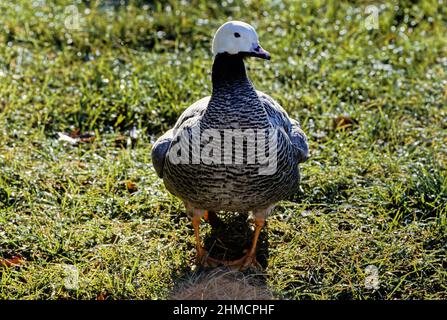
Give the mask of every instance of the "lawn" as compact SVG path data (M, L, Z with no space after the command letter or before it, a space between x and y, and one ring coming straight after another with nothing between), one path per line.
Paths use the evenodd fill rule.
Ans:
M302 191L276 208L263 232L258 257L266 267L264 274L245 273L239 276L256 279L276 299L447 299L447 4L444 0L412 1L222 1L87 1L3 0L0 5L0 299L163 299L211 271L195 268L194 238L190 220L186 217L181 201L169 194L151 166L150 148L155 139L172 125L185 108L211 91L211 38L216 29L228 19L244 20L257 28L261 45L272 54L272 61L247 60L248 74L257 88L271 95L295 118L299 119L310 140L310 159L301 165ZM235 213L224 216L226 224L216 231L204 224L201 232L212 255L241 256L253 231L245 227L246 217Z

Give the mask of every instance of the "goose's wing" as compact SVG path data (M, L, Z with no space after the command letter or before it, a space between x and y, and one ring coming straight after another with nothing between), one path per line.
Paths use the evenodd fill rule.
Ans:
M298 157L298 162L301 163L306 161L309 157L309 150L308 141L307 137L301 128L299 123L297 120L291 119L290 118L291 124L291 129L289 135L291 141L293 146L294 146Z
M210 99L210 95L197 101L186 109L181 115L177 121L174 127L175 129L179 129L188 126L193 126L199 122L208 105Z
M157 174L161 178L163 178L163 170L164 166L165 158L170 146L174 136L174 130L170 129L164 134L160 137L157 140L153 145L151 153L152 163Z
M161 178L163 178L163 170L166 157L172 142L175 139L177 130L186 128L191 127L198 122L201 118L208 104L210 98L209 96L199 100L186 109L181 115L177 121L173 129L168 130L167 132L157 139L152 148L151 155L154 168L157 174Z
M290 118L285 110L271 97L263 92L257 91L258 95L260 99L263 104L264 108L268 115L270 122L274 128L280 127L285 131L289 138L294 148L296 157L297 157L299 163L303 162L307 160L309 156L309 150L307 137L301 128L298 121Z

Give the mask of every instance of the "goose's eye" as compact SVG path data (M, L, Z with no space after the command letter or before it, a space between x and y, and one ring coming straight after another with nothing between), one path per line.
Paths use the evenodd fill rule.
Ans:
M240 36L240 34L236 32L235 34L234 32L234 37L239 38Z

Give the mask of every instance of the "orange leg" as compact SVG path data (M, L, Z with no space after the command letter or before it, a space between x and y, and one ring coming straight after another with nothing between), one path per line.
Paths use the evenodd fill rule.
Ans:
M262 269L261 265L257 262L256 257L256 251L258 239L261 231L265 224L265 217L255 217L255 223L256 227L252 242L252 245L249 251L241 258L237 260L231 261L224 263L229 266L238 266L240 270L244 270L253 267L257 269Z
M253 239L252 246L249 252L249 255L255 255L256 251L257 244L261 229L264 227L265 223L265 219L263 218L256 218L255 222L256 226L255 233Z
M199 263L203 262L202 261L205 257L206 252L201 243L199 232L200 224L200 217L198 216L194 216L192 219L196 243L197 257Z
M251 247L243 257L237 260L231 261L224 261L211 258L201 243L199 231L201 218L203 216L205 220L210 222L212 224L220 221L215 213L204 210L195 209L191 207L192 215L192 220L196 244L197 254L197 263L203 266L213 266L224 265L230 267L235 267L241 270L244 270L249 268L262 269L261 265L256 261L256 249L260 233L265 224L265 218L270 211L273 210L273 206L263 211L258 211L258 216L255 212L255 224L256 226Z
M193 225L196 244L197 256L197 262L198 264L206 267L207 266L215 266L220 264L222 263L218 260L211 258L208 253L202 245L201 242L199 231L201 219L201 215L193 215L192 219L192 223ZM205 210L205 215L207 215L209 211Z

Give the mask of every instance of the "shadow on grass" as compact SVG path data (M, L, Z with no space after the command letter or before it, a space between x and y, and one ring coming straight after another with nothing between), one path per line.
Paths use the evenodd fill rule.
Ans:
M241 271L222 266L215 268L199 268L192 270L188 267L176 274L174 281L174 287L168 299L181 300L232 300L239 299L260 300L273 299L274 295L266 284L266 275L261 271ZM212 223L211 229L203 238L203 242L206 249L213 258L224 260L234 260L240 258L250 246L254 233L245 214L228 213L223 215L219 215L220 221ZM269 253L268 246L267 231L263 230L260 235L257 247L257 259L263 268L267 267Z

